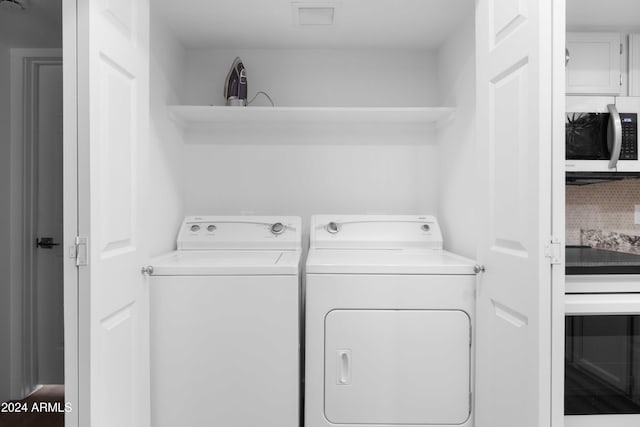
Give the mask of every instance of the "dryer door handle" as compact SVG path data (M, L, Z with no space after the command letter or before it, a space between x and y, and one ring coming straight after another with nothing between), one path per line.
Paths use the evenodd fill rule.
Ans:
M351 350L346 349L344 350L337 350L336 353L337 377L337 385L347 385L351 384Z

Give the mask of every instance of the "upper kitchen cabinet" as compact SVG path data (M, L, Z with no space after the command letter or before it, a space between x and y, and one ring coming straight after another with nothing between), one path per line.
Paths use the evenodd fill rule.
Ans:
M640 33L638 33L629 35L629 96L640 96Z
M640 31L640 18L637 0L566 0L566 45L570 59L566 67L566 93L576 95L589 95L640 96L640 40L637 35Z
M566 94L575 94L620 95L622 82L621 65L621 58L622 50L621 37L619 33L581 32L569 32L566 36L567 62L566 69Z

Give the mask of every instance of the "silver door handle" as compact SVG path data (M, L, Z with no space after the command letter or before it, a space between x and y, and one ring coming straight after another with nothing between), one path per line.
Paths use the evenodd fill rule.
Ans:
M622 140L622 128L620 116L614 104L608 104L607 107L610 113L609 123L607 130L607 141L609 152L611 153L608 167L611 169L616 168L620 155Z
M336 381L337 385L347 385L351 384L351 350L336 350L337 374Z

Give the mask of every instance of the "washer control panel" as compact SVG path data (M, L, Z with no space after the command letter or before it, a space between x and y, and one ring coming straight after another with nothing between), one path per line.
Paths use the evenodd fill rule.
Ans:
M184 219L177 237L177 246L178 250L235 249L299 249L301 240L301 218L297 217L251 216L191 216Z

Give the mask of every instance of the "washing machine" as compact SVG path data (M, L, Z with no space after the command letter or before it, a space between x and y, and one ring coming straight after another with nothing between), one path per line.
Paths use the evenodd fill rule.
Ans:
M475 284L474 261L443 250L443 239L437 220L432 216L317 215L312 217L310 227L310 247L306 264L305 353L305 427L343 426L347 427L384 426L469 426L473 424L473 337Z
M299 334L300 312L300 290L301 221L299 217L217 216L196 216L184 219L178 234L177 250L152 260L150 282L151 414L153 427L197 426L260 427L298 427L300 414L300 344Z

